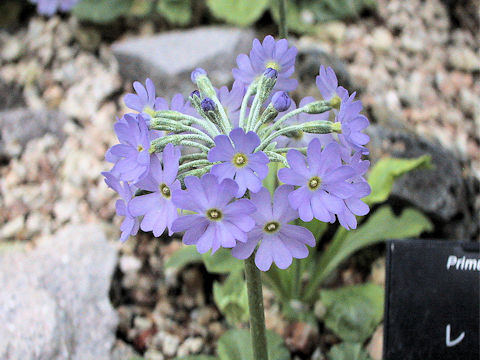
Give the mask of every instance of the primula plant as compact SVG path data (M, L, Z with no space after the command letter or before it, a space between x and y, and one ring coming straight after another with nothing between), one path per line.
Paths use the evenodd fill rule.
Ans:
M366 215L370 209L361 199L370 194L370 188L363 176L367 170L369 162L361 157L369 152L365 147L370 138L362 132L368 125L368 120L360 113L362 106L360 101L338 84L334 70L321 66L316 81L322 100L302 99L297 107L288 94L296 88L298 82L292 78L297 50L289 45L286 39L277 40L268 35L262 42L254 40L250 55L242 54L237 57L238 67L233 70L235 81L230 91L224 87L216 90L204 69L194 69L190 78L198 88L185 100L182 95L176 95L170 103L157 96L152 81L147 79L145 86L138 82L134 83L135 94L126 95L125 104L135 112L126 114L113 126L120 142L108 150L105 158L114 164L112 170L104 174L107 184L122 196L116 203L117 213L124 218L121 228L123 241L141 229L159 236L164 232L184 232L183 243L196 246L198 253L217 252L220 248L231 249L231 256L245 260L254 359L267 359L267 354L260 271L267 271L274 264L281 269L287 269L294 259L307 258L310 247L315 246L315 237L308 229L291 223L298 218L307 222L315 219L333 224L337 219L345 229L356 228L356 215ZM282 164L277 177L284 184L274 191L273 198L263 183L274 163Z

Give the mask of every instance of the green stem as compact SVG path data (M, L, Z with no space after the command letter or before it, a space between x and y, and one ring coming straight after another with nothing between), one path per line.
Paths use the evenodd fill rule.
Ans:
M279 37L282 38L287 38L288 34L286 18L286 4L287 0L279 0Z
M254 360L268 360L267 344L263 299L261 275L260 271L256 266L254 260L254 254L245 260L245 270L247 286L250 317L250 328L254 358Z

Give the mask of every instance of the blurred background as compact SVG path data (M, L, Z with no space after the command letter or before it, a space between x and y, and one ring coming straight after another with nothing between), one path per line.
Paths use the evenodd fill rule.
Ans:
M0 273L0 359L171 359L192 354L214 354L217 341L231 325L229 313L212 290L226 278L220 270L210 275L199 259L178 260L173 266L164 266L181 247L181 239L141 233L124 244L118 244L120 218L114 216L116 196L106 186L100 174L111 166L103 160L106 149L117 142L113 129L114 120L127 112L122 99L132 88L132 81L150 78L156 83L157 95L170 99L178 91L187 96L193 89L189 73L198 66L206 69L216 87L233 83L232 71L237 54L249 52L253 39L277 33L277 0L82 0L71 10L47 16L37 13L37 5L23 0L2 0L0 4ZM408 235L445 240L479 241L480 196L480 107L479 3L475 0L290 0L287 5L289 40L298 50L295 76L301 83L293 95L296 101L307 95L319 96L314 80L321 64L334 67L341 85L358 94L370 123L370 159L373 165L386 157L413 159L429 154L431 165L428 169L411 166L412 171L399 173L386 203L397 216L407 207L422 213L429 225ZM281 335L293 359L382 359L382 301L372 318L362 320L353 339L328 321L329 302L316 297L307 310L310 320L285 315L274 292L265 288L267 326ZM329 275L326 288L371 284L384 288L385 251L382 243L359 250ZM336 228L321 231L322 248L326 248ZM245 326L245 320L239 317L237 326Z

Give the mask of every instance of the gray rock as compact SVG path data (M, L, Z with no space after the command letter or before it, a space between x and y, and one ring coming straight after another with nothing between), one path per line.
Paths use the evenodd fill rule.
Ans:
M32 139L41 137L47 133L52 133L62 139L64 136L63 127L67 119L61 112L50 110L39 110L35 111L27 108L15 108L2 111L0 111L0 157L13 157L21 155L27 143Z
M0 79L0 99L3 99L0 102L0 111L6 109L17 107L24 106L25 104L20 87L16 85L12 85L6 83Z
M117 324L117 316L109 301L108 294L112 275L116 261L116 250L106 239L101 229L97 225L68 226L51 238L41 241L35 249L28 252L8 251L0 254L0 281L2 288L0 295L0 323L5 324L0 327L0 358L5 360L28 359L42 360L85 359L110 359L110 354L115 338L115 331Z
M164 95L182 91L187 96L194 88L190 80L190 74L197 66L206 69L214 85L219 87L226 84L232 80L231 69L236 66L236 56L241 53L245 53L250 50L254 34L252 30L227 27L203 27L185 31L173 31L149 37L138 37L130 38L117 42L112 45L113 52L119 62L121 75L130 80L136 80L144 82L147 77L151 78L160 88L160 93Z
M429 215L436 222L437 236L461 240L473 239L478 231L478 221L475 217L474 198L470 193L468 180L464 177L461 163L453 154L441 146L404 129L379 125L371 125L367 132L371 138L369 146L372 165L381 158L387 156L409 158L414 158L427 154L431 156L434 169L416 170L406 174L396 181L392 193L392 197L402 202L410 203Z

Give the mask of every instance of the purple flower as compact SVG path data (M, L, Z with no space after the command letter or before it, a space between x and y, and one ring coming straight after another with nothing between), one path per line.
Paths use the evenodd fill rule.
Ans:
M198 76L206 76L207 74L207 72L202 68L196 68L191 74L191 81L195 84L196 84Z
M125 242L131 234L133 236L137 234L139 227L139 222L138 218L131 214L128 208L129 204L132 199L133 193L135 188L126 182L121 183L114 175L108 172L101 172L105 177L105 182L108 186L114 190L120 195L121 199L116 201L116 211L117 215L125 217L120 227L121 231L120 241Z
M224 108L232 124L237 128L238 125L240 110L245 90L244 86L238 82L234 82L230 91L228 89L226 86L224 86L217 90L217 96L220 102Z
M262 181L268 174L268 158L262 151L254 152L261 142L258 135L251 131L246 134L242 128L236 128L230 132L229 137L225 135L219 135L214 139L216 146L209 151L208 158L209 162L222 162L221 164L217 164L212 167L211 173L219 177L220 180L227 179L234 179L238 185L237 197L243 196L247 189L255 193L261 189L262 185Z
M59 10L63 12L67 12L73 8L79 0L31 0L29 1L37 5L37 9L38 13L43 15L50 16L54 14Z
M201 107L204 112L215 111L216 107L216 106L215 102L211 99L207 97L208 98L204 98L201 102Z
M147 78L146 81L146 86L144 87L140 82L136 81L133 84L134 89L137 93L135 94L128 93L130 94L125 95L124 100L125 105L129 108L136 111L142 113L145 117L149 118L151 116L147 113L150 111L154 111L158 110L156 107L156 101L157 101L155 85L151 79Z
M215 176L211 174L206 174L200 179L191 175L185 178L186 191L176 190L171 194L174 204L179 208L197 213L192 215L184 215L173 221L172 230L176 232L185 231L183 242L188 245L196 244L198 252L204 253L211 249L213 255L220 247L231 248L235 246L237 241L247 242L247 234L255 225L255 221L249 216L255 211L255 207L249 199L243 199L232 201L238 191L238 185L228 178L221 181Z
M274 90L293 91L297 86L297 80L288 78L294 73L294 67L297 50L295 47L288 47L288 42L285 38L275 41L273 37L269 35L264 39L262 44L257 38L253 42L252 49L249 56L245 54L240 54L237 58L237 64L238 68L233 69L232 73L236 81L243 82L244 86L248 86L269 68L275 69L278 73L278 78Z
M335 140L331 134L311 134L300 131L293 137L282 136L276 139L278 147L290 147L297 148L306 147L312 139L317 138L320 140L322 147ZM329 112L318 114L301 113L289 119L284 123L287 125L296 125L311 121L322 120L320 121L328 120ZM312 97L305 97L299 102L299 107L302 107L316 100ZM287 112L289 112L296 109L295 103L292 100L292 104ZM279 113L277 119L284 115L284 113Z
M335 222L335 215L343 210L343 199L347 199L355 195L355 187L348 180L355 176L355 170L349 166L342 165L341 161L340 146L335 142L329 143L322 151L320 140L314 138L307 147L307 160L298 150L290 150L287 154L287 158L290 168L284 168L279 171L278 177L282 182L300 187L289 195L289 201L291 206L299 211L300 218L304 221L311 221L314 217L321 221L328 222Z
M258 268L263 271L268 271L273 261L281 269L285 269L289 267L292 262L292 258L302 259L308 257L308 249L305 245L315 246L315 239L311 232L304 227L287 224L298 217L298 213L289 206L288 201L288 195L293 191L294 187L287 185L282 185L275 191L273 204L272 205L270 193L266 188L262 188L258 193L251 195L251 200L258 209L253 215L256 225L248 234L248 241L245 243L238 243L232 250L232 255L239 259L245 259L251 256L257 244L261 242L255 256L255 262Z
M110 159L114 158L118 159L111 171L119 175L120 180L136 182L145 177L148 173L150 165L150 146L149 133L146 122L141 114L134 115L132 114L126 114L123 119L119 120L114 126L114 128L120 143L111 147L107 153Z
M163 151L163 169L157 156L152 156L149 176L136 184L143 190L151 191L151 193L137 197L131 200L128 207L131 214L135 216L145 215L140 225L143 231L153 231L154 236L160 237L167 227L171 236L173 234L172 227L172 223L178 216L177 208L171 200L172 192L181 189L180 181L176 180L179 164L180 152L179 148L175 148L172 144L168 144Z
M355 176L349 180L355 188L354 195L349 198L343 200L344 204L342 211L337 214L338 219L341 225L347 229L355 229L357 225L357 221L355 215L362 216L366 215L369 211L369 206L360 199L369 195L371 191L371 188L363 176L368 169L370 162L367 160L362 160L362 153L358 151L346 161L355 171Z
M343 98L340 105L340 109L335 120L342 124L342 133L338 135L340 140L343 145L356 151L360 151L364 154L368 154L369 150L364 145L368 143L370 138L367 134L361 132L369 125L369 121L364 115L360 114L362 107L361 101L354 101L355 93L349 96L348 93Z
M325 68L322 64L319 70L319 74L316 78L316 84L324 100L330 100L336 95L341 97L342 88L338 86L338 81L334 70L330 67Z
M289 109L291 105L292 102L287 92L281 91L274 93L271 102L272 103L274 108L279 112L283 112Z

